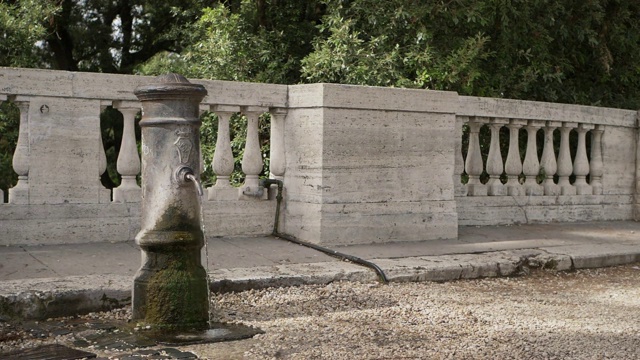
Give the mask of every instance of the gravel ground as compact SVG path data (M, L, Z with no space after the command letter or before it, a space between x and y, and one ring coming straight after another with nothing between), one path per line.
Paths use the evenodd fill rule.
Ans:
M274 289L213 296L214 313L219 320L256 326L267 332L252 339L226 343L179 347L183 351L189 351L206 359L538 359L640 359L640 266L630 266L563 273L536 271L525 277L457 281L446 283L411 283L386 285L349 283L335 283L325 286L308 286ZM21 338L0 343L0 349L4 350L21 346ZM70 340L63 337L55 341L64 343ZM113 354L99 353L115 359Z

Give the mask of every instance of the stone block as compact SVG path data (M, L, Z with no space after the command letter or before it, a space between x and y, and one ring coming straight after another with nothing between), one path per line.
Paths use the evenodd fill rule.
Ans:
M451 238L457 237L457 229L453 179L455 156L456 120L455 116L457 95L453 93L323 84L290 87L285 143L287 162L285 177L287 212L285 223L286 232L312 242L326 244L347 244Z
M50 244L77 243L132 240L139 228L139 204L112 204L80 204L30 205L14 205L0 206L0 226L3 230L3 235L0 239L0 245L33 244Z
M136 203L141 201L141 190L139 187L135 187L123 188L119 187L113 189L113 202L117 202Z
M206 187L207 199L211 201L233 201L238 199L238 192L237 188L229 186L227 187L218 187L214 186L207 188Z
M423 202L354 203L346 204L322 204L321 232L318 243L340 245L347 244L380 243L402 241L413 241L447 239L457 239L457 226L455 207L451 201L427 201Z
M106 196L110 201L110 191L104 188L100 182L100 156L105 152L101 147L100 134L100 100L93 100L35 97L31 99L29 110L29 138L30 142L29 199L30 204L96 203L100 203ZM46 105L49 110L43 112L39 109Z
M205 226L206 237L219 236L258 235L270 234L272 232L275 218L276 204L276 200L265 201L253 199L253 201L238 200L232 201L204 201L203 204Z

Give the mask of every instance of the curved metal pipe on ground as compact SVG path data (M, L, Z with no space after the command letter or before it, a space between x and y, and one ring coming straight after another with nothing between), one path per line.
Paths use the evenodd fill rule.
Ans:
M386 284L388 283L388 279L382 269L377 265L371 262L355 256L343 253L315 244L300 240L291 235L280 233L278 229L281 203L283 198L282 195L283 183L281 180L273 179L262 179L260 182L261 186L267 188L271 185L277 185L277 196L276 194L277 205L272 236L289 241L302 246L308 247L334 257L345 260L370 268L376 272L381 283Z

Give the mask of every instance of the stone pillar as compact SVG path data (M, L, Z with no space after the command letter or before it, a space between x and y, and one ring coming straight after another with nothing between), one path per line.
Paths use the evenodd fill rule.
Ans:
M545 178L543 182L544 195L560 195L560 190L554 181L554 176L557 171L557 164L553 141L555 129L561 125L561 123L549 121L544 129L545 134L542 157L541 158L541 165L545 175Z
M490 177L487 183L488 195L495 196L502 195L506 195L506 189L499 179L505 169L500 150L499 132L503 125L507 124L508 120L504 119L493 119L489 125L491 132L491 139L489 152L487 162L486 170Z
M526 153L523 165L523 172L525 176L525 181L524 186L526 195L543 195L543 189L537 182L537 177L540 172L540 163L538 159L537 140L537 132L544 124L544 122L530 120L526 126L527 134L527 144Z
M117 160L117 170L122 178L120 186L113 189L113 202L140 202L141 189L137 184L136 178L140 170L140 161L135 136L135 118L139 111L139 107L133 107L117 106L117 109L122 113L124 125L120 151Z
M591 145L590 180L590 183L593 189L593 195L601 195L603 191L602 179L604 166L603 167L602 146L602 135L604 131L604 125L596 125L594 129L591 132L592 136Z
M468 195L473 196L487 196L487 190L486 185L482 184L480 180L480 176L483 171L483 161L480 148L479 135L480 128L483 126L483 122L476 118L474 118L469 121L469 127L470 131L469 136L469 142L466 160L465 163L465 170L469 177L467 185Z
M14 170L18 175L18 182L13 188L9 189L9 203L14 204L29 204L29 181L28 179L30 162L29 161L30 154L29 137L29 102L16 99L15 102L19 109L20 113L19 134L13 158L12 165Z
M212 167L216 177L216 184L208 189L208 200L237 200L237 190L230 185L230 177L234 169L234 159L231 146L230 137L230 120L233 115L241 110L238 106L229 106L217 105L211 107L211 110L217 114L218 122L218 130L214 155L212 162Z
M271 177L279 180L283 180L285 172L284 130L285 126L286 109L276 108L271 111L270 147L270 159L269 168Z
M570 135L571 129L577 127L577 124L573 123L566 123L565 121L560 129L561 133L561 139L560 148L558 156L558 168L557 173L559 177L558 184L560 188L561 195L576 195L576 188L570 183L569 178L573 171L573 165L570 152Z
M586 181L586 177L589 173L590 170L589 161L587 157L586 144L586 134L589 130L594 128L594 125L588 124L580 124L577 129L578 135L578 141L573 171L576 176L576 179L574 185L577 195L590 195L594 192L592 188Z
M141 230L135 238L142 251L142 265L134 279L132 319L159 329L177 330L194 329L205 329L208 325L208 292L207 275L201 263L201 250L204 243L197 187L199 183L200 149L199 128L201 124L198 115L199 103L207 93L203 86L192 84L179 74L167 74L156 79L154 83L136 88L135 94L142 103L143 112L140 124L142 131L142 209Z
M524 171L519 149L519 131L522 126L526 124L526 120L511 119L507 127L509 128L510 134L508 153L505 165L505 171L507 175L507 181L506 185L507 189L507 194L511 196L517 196L524 195L524 187L519 182L519 175Z
M263 168L263 161L259 137L259 116L269 109L258 107L248 107L243 108L243 112L247 118L247 132L245 148L241 164L245 177L244 183L240 188L240 197L247 196L263 198L267 195L263 187L259 186L259 176Z
M285 137L286 167L285 177L286 195L283 200L284 222L282 232L313 243L327 245L381 243L399 241L418 241L457 238L458 218L454 188L455 138L461 135L456 129L456 112L459 108L458 95L451 92L352 86L333 84L290 85L289 90Z

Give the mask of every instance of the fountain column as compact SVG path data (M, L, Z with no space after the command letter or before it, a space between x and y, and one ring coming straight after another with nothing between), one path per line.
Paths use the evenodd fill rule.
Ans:
M201 249L204 243L198 195L202 192L199 181L200 173L199 104L207 92L203 86L189 83L182 75L169 74L156 78L154 84L138 87L134 92L142 104L142 117L140 124L142 135L142 207L141 230L135 239L142 251L142 265L134 278L132 319L157 329L177 330L204 329L208 327L208 287L206 273L201 263Z

